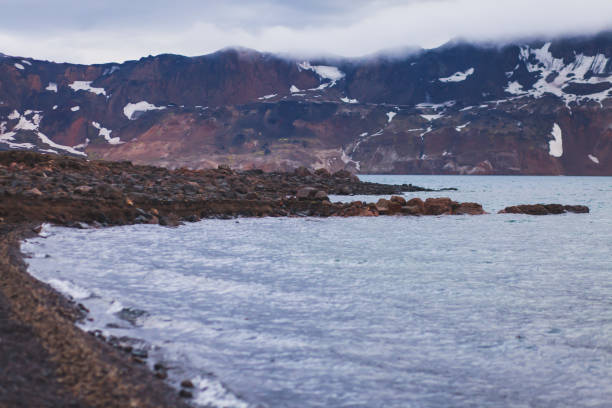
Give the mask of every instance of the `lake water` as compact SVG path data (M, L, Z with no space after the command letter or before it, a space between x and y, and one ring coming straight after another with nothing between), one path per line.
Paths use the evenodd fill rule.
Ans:
M477 201L493 214L480 216L337 218L207 220L173 229L145 224L88 231L45 226L44 236L25 241L21 249L31 255L29 272L91 308L93 321L85 322L82 328L144 340L152 363L161 359L169 366L172 383L192 377L199 391L196 402L213 406L314 407L610 407L612 403L612 178L562 177L364 176L365 180L439 187L458 187L460 192L410 193L406 197L448 196L459 201ZM509 205L538 202L589 205L592 213L540 217L494 213ZM376 197L348 197L373 201Z

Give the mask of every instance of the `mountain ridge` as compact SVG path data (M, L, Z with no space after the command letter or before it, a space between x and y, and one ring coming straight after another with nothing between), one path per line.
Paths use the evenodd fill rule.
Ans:
M368 173L612 175L612 32L604 32L594 36L487 47L460 40L400 58L324 59L300 60L242 48L229 48L195 58L166 53L127 62L89 65L47 62L21 57L0 57L0 149L26 149L167 166L203 168L225 164L242 169L289 170L301 166Z

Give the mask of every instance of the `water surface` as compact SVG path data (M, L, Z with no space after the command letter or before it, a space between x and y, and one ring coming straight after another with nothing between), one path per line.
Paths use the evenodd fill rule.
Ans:
M513 204L541 202L590 205L592 214L538 217L519 215L412 217L207 220L173 229L142 225L93 230L45 227L45 238L35 238L23 244L23 250L32 254L30 273L72 295L91 309L94 320L83 325L88 329L99 328L112 335L142 338L154 347L151 359L168 361L175 381L191 376L204 389L198 401L216 406L321 407L609 407L612 395L612 178L544 177L372 176L361 179L436 187L458 187L460 192L412 193L405 197L449 196L458 201L479 201L490 213ZM131 323L122 318L126 310L139 311Z

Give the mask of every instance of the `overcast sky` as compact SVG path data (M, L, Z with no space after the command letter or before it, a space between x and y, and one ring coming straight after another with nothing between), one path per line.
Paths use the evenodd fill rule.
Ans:
M479 40L500 40L521 36L590 33L612 28L612 0L310 0L214 0L101 0L0 0L3 19L0 28L0 52L11 55L81 63L117 62L163 53L174 53L192 56L206 54L228 46L242 46L266 51L308 56L317 55L362 56L382 50L416 46L431 48L457 37Z

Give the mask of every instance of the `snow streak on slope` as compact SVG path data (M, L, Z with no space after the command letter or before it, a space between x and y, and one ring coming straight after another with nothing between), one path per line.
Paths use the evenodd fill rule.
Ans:
M332 66L318 65L314 66L310 64L310 62L305 61L297 65L299 69L307 70L311 70L319 76L322 81L327 80L331 81L331 87L338 81L345 77L345 74L336 67Z
M94 81L76 81L69 85L69 87L75 91L79 91L81 90L91 92L98 95L106 95L106 92L104 88L99 88L91 87L91 83Z
M551 42L538 49L533 49L528 46L521 47L519 58L529 72L537 74L537 81L531 89L524 91L522 84L515 81L507 84L506 92L516 95L530 95L538 99L548 92L562 99L568 106L572 102L578 103L590 100L601 103L612 95L610 90L604 86L612 80L612 75L605 70L610 60L603 54L597 54L593 56L589 56L582 54L576 54L572 62L567 63L561 58L555 58L550 51ZM603 84L604 90L596 89L591 94L587 91L575 92L568 86L583 86Z
M464 81L475 72L475 68L471 68L463 72L457 72L454 74L448 77L444 78L439 78L439 81L448 83L449 82L460 82Z
M559 125L556 122L551 133L554 138L554 140L549 141L549 153L551 156L559 158L563 155L562 135L562 131Z
M124 115L130 120L136 120L140 113L141 113L153 110L160 110L167 109L164 107L159 107L152 104L146 101L141 101L137 103L130 103L126 104L123 110Z

